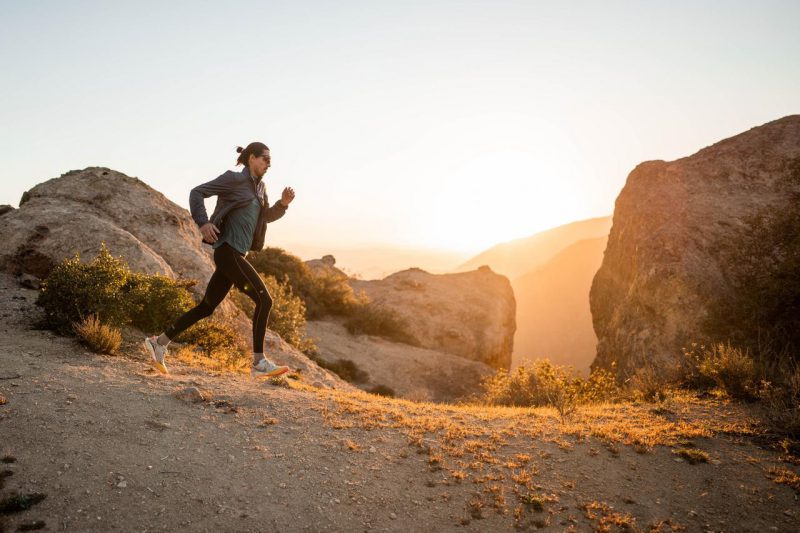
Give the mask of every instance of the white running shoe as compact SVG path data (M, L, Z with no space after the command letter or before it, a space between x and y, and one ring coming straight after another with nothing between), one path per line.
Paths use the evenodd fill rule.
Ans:
M251 376L255 378L264 377L275 377L288 372L289 368L288 366L276 365L264 358L259 361L259 363L251 366Z
M167 347L158 344L156 335L155 336L145 338L144 343L147 350L151 356L151 365L164 374L169 374L164 362L167 351Z

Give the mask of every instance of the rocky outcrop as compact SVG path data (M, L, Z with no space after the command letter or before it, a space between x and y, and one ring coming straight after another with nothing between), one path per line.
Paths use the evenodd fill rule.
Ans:
M624 375L631 373L645 361L652 361L657 369L672 362L686 344L703 336L702 325L708 313L709 304L728 290L721 251L726 245L748 233L747 220L759 212L782 209L800 188L800 115L792 115L752 129L703 149L693 155L672 162L652 161L641 163L630 174L616 202L612 226L603 262L593 281L590 298L594 329L598 337L597 357L592 367L611 368L613 361Z
M62 260L80 254L82 259L89 260L97 255L101 241L105 243L112 255L123 257L132 270L198 280L193 289L198 296L202 295L214 268L209 247L201 244L201 236L189 213L138 179L107 168L90 167L83 170L72 171L38 185L24 193L19 208L3 213L0 228L0 239L5 244L0 251L0 269L21 276L25 274L43 278ZM325 386L350 387L344 381L319 367L272 332L268 332L266 342L276 360L299 370L309 383L315 382ZM230 322L246 339L251 337L251 322L227 299L214 314Z
M414 268L395 273L381 280L366 281L360 280L349 280L356 294L363 290L371 301L396 313L407 325L407 332L417 346L459 356L484 363L495 368L510 368L515 328L515 299L509 280L505 277L494 273L487 267L482 267L477 270L465 273L436 275Z
M394 396L416 401L453 402L481 392L481 380L495 372L487 365L454 355L408 345L366 335L351 335L338 320L308 321L306 334L313 339L318 348L317 357L330 364L335 364L341 360L350 361L361 371L365 373L363 380L353 384L362 389L370 391L380 386L389 387L393 392Z

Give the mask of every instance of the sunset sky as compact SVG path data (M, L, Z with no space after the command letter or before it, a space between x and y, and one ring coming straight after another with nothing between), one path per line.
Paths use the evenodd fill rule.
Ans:
M273 165L266 178L273 201L285 185L293 186L298 196L286 217L269 228L267 242L307 256L373 245L431 249L469 256L497 243L575 220L612 214L615 199L632 167L644 160L680 158L721 139L800 110L800 2L680 2L364 1L324 2L0 2L0 203L17 205L23 190L72 169L103 165L140 178L185 208L190 188L234 167L236 145L260 139L272 148Z

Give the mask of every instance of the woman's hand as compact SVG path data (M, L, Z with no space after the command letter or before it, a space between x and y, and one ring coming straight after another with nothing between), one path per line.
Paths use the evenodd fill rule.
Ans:
M281 202L286 208L292 202L295 197L295 191L290 187L286 187L282 193Z
M215 225L209 222L200 227L200 231L205 241L212 243L217 242L220 231Z

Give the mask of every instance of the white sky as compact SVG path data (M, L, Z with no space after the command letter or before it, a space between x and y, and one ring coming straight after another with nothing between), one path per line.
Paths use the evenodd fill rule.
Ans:
M139 178L187 208L189 189L234 167L235 147L257 139L271 146L273 165L266 177L272 201L286 184L294 187L298 197L286 217L270 227L267 245L335 254L338 249L381 245L476 253L492 245L574 220L609 214L629 171L642 160L678 158L751 127L800 111L800 2L557 2L511 1L163 2L0 2L0 202L16 206L22 193L41 181L87 166L106 166Z

